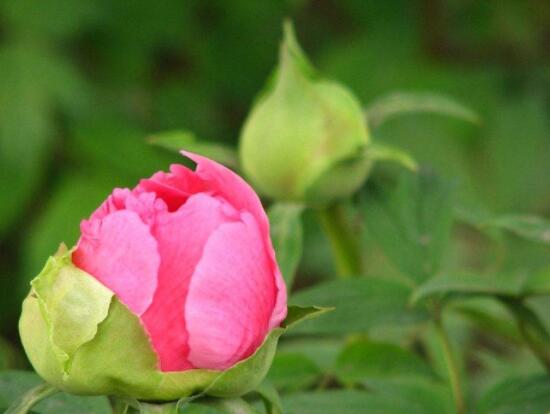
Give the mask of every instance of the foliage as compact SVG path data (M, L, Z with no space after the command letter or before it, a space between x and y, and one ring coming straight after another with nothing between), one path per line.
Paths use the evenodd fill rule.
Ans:
M47 393L22 354L16 329L22 298L43 263L62 241L71 246L78 238L80 220L89 215L113 187L128 186L174 162L183 162L177 151L182 148L209 156L240 172L237 139L248 112L275 65L283 18L294 20L297 37L321 76L344 84L362 103L373 143L361 155L376 161L370 175L359 191L332 210L266 199L274 245L292 304L334 307L333 311L297 327L283 337L266 381L243 400L187 399L176 407L181 413L388 413L543 413L550 410L550 268L549 243L550 185L549 60L545 45L550 9L546 1L463 2L286 0L214 2L169 0L158 2L25 0L0 3L0 346L0 410ZM35 404L31 413L111 413L108 398L75 396L59 392ZM158 409L146 403L122 401L127 414Z

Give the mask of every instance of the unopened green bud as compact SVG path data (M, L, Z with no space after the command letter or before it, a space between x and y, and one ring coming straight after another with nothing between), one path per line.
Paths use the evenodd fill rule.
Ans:
M298 44L290 22L284 25L284 40L281 46L279 64L272 78L254 106L244 126L240 143L240 155L244 172L263 194L277 199L323 203L352 194L366 179L372 163L365 155L369 139L365 118L359 102L348 89L337 83L319 78Z

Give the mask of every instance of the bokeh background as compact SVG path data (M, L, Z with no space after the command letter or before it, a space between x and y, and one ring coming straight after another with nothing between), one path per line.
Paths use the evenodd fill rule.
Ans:
M483 121L479 126L437 115L411 115L390 121L377 131L376 139L408 150L416 159L457 182L460 202L499 213L550 214L550 3L545 0L391 0L201 1L5 0L0 3L0 329L1 344L0 368L26 367L19 349L17 322L21 302L30 281L62 240L71 245L78 238L79 222L97 206L115 186L132 186L137 180L178 161L179 156L147 143L147 137L161 130L191 129L200 139L236 145L243 119L276 63L283 19L288 16L294 21L300 42L322 74L347 84L366 106L379 96L396 91L433 91L451 96L477 112ZM306 215L306 249L295 288L329 276L332 270L326 241L312 218ZM459 228L450 260L473 267L486 265L494 256L485 257L484 238ZM536 267L548 262L548 250L517 241L506 261ZM372 271L393 271L375 247L368 258Z

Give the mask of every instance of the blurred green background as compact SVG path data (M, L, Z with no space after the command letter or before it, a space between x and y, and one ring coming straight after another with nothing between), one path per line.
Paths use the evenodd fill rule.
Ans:
M375 98L394 91L432 91L447 94L478 112L483 123L479 126L435 115L412 115L393 120L377 131L376 139L406 149L420 162L459 182L460 201L499 213L550 214L550 5L549 1L399 0L190 1L34 0L5 0L0 5L0 333L8 348L18 349L17 318L28 283L62 240L71 245L78 237L80 220L88 215L115 186L129 186L180 158L172 153L149 145L145 139L155 132L174 129L192 129L201 139L236 144L245 115L276 63L283 18L293 19L301 43L323 75L343 82L353 90L365 106ZM306 249L298 279L304 284L331 272L326 243L315 224L306 217ZM459 242L453 260L476 267L483 242L465 230L454 235ZM548 263L547 252L518 243L510 260L532 265ZM371 269L387 267L379 251L372 251L369 258ZM25 365L17 356L0 362L0 367Z

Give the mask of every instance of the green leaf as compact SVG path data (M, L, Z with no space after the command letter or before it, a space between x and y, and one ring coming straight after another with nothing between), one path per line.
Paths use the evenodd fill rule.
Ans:
M527 277L526 285L524 289L524 295L543 295L550 294L550 267L546 267L541 269L534 273L530 273L528 279Z
M108 400L104 397L84 397L72 395L64 393L58 393L40 402L33 407L32 412L39 414L72 414L76 413L97 414L111 414ZM22 398L28 391L40 386L43 382L36 374L28 371L4 371L0 373L0 411L3 412L11 405Z
M333 371L338 356L345 343L345 338L341 337L327 337L323 338L306 336L304 337L290 338L284 341L280 344L278 354L300 354L305 358L310 360L324 373Z
M458 295L463 296L494 296L515 297L519 298L531 295L544 295L550 293L550 270L546 269L540 272L532 274L519 272L505 272L497 274L484 275L480 274L463 272L448 272L431 278L415 289L411 301L416 302L436 296Z
M335 310L315 320L296 329L295 333L338 335L362 332L367 332L372 328L387 325L404 325L417 323L426 319L427 315L423 311L410 308L408 303L411 292L411 288L399 281L373 277L365 278L340 279L322 283L310 288L302 290L293 295L290 300L291 303L317 303L323 306L335 307Z
M302 253L303 233L301 218L301 214L303 210L303 206L297 204L285 203L275 203L269 208L268 213L271 237L276 254L277 261L289 291L290 291L294 280L296 270L300 261Z
M426 413L449 414L455 414L456 412L452 398L450 389L442 383L420 379L407 379L402 381L396 381L387 384L383 383L375 384L371 385L373 393L372 405L377 408L373 408L373 413L380 414L392 413L399 414L422 414Z
M516 324L509 312L501 302L492 300L490 296L486 297L472 298L453 304L453 311L469 321L475 325L479 331L489 334L493 339L502 338L504 341L516 344L521 344L522 340Z
M353 390L330 390L323 392L313 392L289 394L288 396L283 396L283 404L286 414L340 414L344 413L349 414L368 414L371 401L370 395L365 392Z
M382 161L383 162L393 162L398 164L414 172L418 170L418 165L414 158L405 151L398 148L393 147L378 143L373 143L368 146L366 150L370 157L376 162Z
M147 139L149 143L159 146L172 151L179 152L183 150L196 153L205 156L228 166L234 169L238 169L238 156L236 150L226 145L218 143L208 142L198 138L193 132L185 130L175 130L158 133L151 136Z
M6 414L25 414L29 412L31 408L35 406L39 402L43 399L54 394L59 391L47 384L41 384L31 389L24 394L10 406L6 412Z
M483 224L486 226L494 227L508 231L518 236L528 240L545 244L550 246L550 221L541 217L525 215L506 215L495 218Z
M547 413L550 409L550 380L547 375L531 377L509 379L497 385L491 389L482 397L477 406L477 414L514 414L523 413L527 414L534 413Z
M394 386L391 390L375 390L371 393L355 390L332 390L321 392L295 393L282 398L286 414L339 414L343 413L350 414L425 414L430 413L449 414L453 412L450 405L448 392L445 388L436 386L412 385L405 385Z
M384 123L396 116L414 113L431 113L450 116L475 124L479 124L480 120L477 114L460 103L449 97L440 94L420 92L412 93L399 92L387 95L377 99L367 107L366 113L369 124L372 128L377 128Z
M415 378L422 378L426 380L435 379L434 374L426 362L415 354L396 345L387 343L380 343L361 340L347 346L340 355L337 361L335 375L343 382L349 384L359 384L370 386L376 384Z
M270 383L265 381L257 387L255 392L259 394L263 401L266 409L267 414L283 414L282 402L276 388Z
M372 186L364 193L363 202L364 217L370 234L380 246L386 255L402 273L418 283L428 278L437 272L448 242L452 225L453 212L451 205L451 186L433 174L422 171L418 174L403 173L394 188L378 185Z
M279 351L276 355L267 377L271 383L273 383L278 390L291 392L295 391L304 390L310 387L317 382L321 375L320 369L308 356L301 353L293 352L287 352Z
M522 295L525 277L521 278L516 273L506 273L495 275L482 275L474 273L459 272L455 273L445 272L426 281L415 290L411 300L417 302L430 298L437 295L441 296L450 294L471 295L490 295L517 296Z

